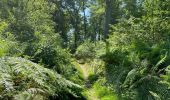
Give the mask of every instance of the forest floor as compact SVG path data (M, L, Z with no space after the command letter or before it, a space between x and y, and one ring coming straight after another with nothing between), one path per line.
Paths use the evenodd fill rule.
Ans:
M82 95L88 100L118 100L116 95L114 95L114 93L105 87L100 84L99 81L93 79L94 74L95 76L94 70L91 64L86 62L83 62L78 60L74 60L74 63L73 63L78 71L79 72L79 76L80 76L83 82L82 83L82 84L84 88L83 92L82 90Z
M85 89L84 93L86 96L87 100L100 100L96 94L95 91L92 86L92 85L94 85L89 83L89 79L88 78L90 74L90 70L91 70L88 65L89 64L82 64L78 63L78 60L77 63L78 64L80 69L79 70L81 69L81 71L83 75Z
M87 81L88 79L89 74L88 71L87 67L88 68L85 64L80 64L80 67L82 71L84 80Z

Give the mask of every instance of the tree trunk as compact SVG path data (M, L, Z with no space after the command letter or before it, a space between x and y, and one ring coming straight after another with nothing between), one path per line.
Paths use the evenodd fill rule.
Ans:
M109 25L111 22L112 6L112 1L114 0L105 0L106 7L105 8L105 13L106 11L105 15L105 19L104 32L104 39L107 39L109 34L109 28L110 30L109 26L110 27Z
M109 53L110 49L109 51L109 45L108 41L105 40L107 39L109 35L109 31L110 27L109 25L111 24L111 20L112 10L112 1L114 0L105 0L105 5L106 3L105 8L105 13L106 11L105 16L105 20L104 33L104 40L106 44L106 54Z
M84 20L84 37L86 40L87 36L87 28L86 21L86 17L85 8L86 10L85 4L85 0L83 0L83 8Z

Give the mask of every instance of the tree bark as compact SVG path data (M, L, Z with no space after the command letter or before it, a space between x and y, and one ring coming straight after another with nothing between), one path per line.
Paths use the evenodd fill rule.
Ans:
M105 13L106 11L105 15L105 19L104 32L104 39L107 39L108 38L110 26L109 25L111 24L111 20L112 8L112 1L114 0L105 0L106 7L105 8Z
M106 11L105 16L105 20L104 33L104 40L106 44L106 54L108 54L110 50L109 49L109 42L107 40L108 36L109 38L109 33L111 21L112 13L112 4L113 0L105 0L105 13Z
M87 31L86 18L86 14L85 10L86 10L85 4L85 0L83 0L83 8L84 20L84 37L86 40L87 36Z

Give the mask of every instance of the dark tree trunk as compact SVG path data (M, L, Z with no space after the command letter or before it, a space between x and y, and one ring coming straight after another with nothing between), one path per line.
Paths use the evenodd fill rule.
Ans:
M105 15L105 19L104 32L104 39L107 39L109 34L109 28L110 30L109 26L110 27L109 25L111 22L112 8L112 1L114 0L105 0L106 7L105 8L105 13L106 11Z
M104 33L104 40L106 44L106 54L109 53L109 45L108 41L105 40L107 39L109 35L109 31L111 22L112 12L113 8L112 10L112 4L113 0L105 0L105 5L106 3L105 8L105 13L106 11L105 16L105 20Z
M87 36L87 28L86 19L86 15L85 11L86 9L85 4L85 0L83 0L83 11L84 23L84 37L86 40Z

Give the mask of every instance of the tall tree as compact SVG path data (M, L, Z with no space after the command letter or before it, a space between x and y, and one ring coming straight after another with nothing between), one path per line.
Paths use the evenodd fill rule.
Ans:
M102 40L103 36L103 31L104 27L103 27L105 15L104 12L105 12L104 3L98 0L92 0L89 2L90 16L89 20L90 28L90 36L93 41Z
M88 33L87 32L87 24L86 11L86 2L88 1L84 0L83 1L83 11L84 23L84 38L86 39Z
M110 27L109 29L109 24L111 24L111 19L112 15L111 17L112 11L112 4L113 0L105 0L105 19L104 32L104 36L106 40L108 37L109 31Z

